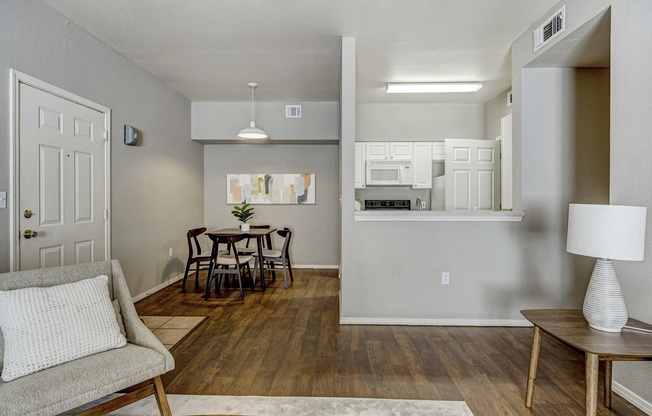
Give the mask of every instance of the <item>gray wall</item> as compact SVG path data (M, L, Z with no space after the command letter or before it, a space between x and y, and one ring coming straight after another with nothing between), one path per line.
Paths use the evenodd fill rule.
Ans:
M652 93L652 87L647 83L633 81L650 79L652 72L652 48L640 46L640 39L652 39L652 3L646 0L570 0L556 5L551 11L557 10L562 4L566 4L566 33L551 42L547 49L551 49L578 28L607 9L611 19L609 128L610 132L609 202L613 204L652 206L652 191L648 185L652 180L652 143L647 136L652 129L652 103L649 99ZM646 322L652 322L652 312L649 307L649 300L652 293L652 284L649 273L652 262L652 234L647 230L645 260L641 262L614 262L630 316ZM650 363L627 363L617 362L614 366L614 380L647 402L648 410L652 409L652 387L649 382ZM531 31L527 31L513 46L513 84L516 102L521 96L521 72L516 70L535 60L531 47ZM527 121L519 106L514 107L514 136L522 140L524 153L528 139L527 131ZM585 280L592 267L591 260L588 269L581 276L575 268L568 279ZM602 78L605 74L593 73L585 76ZM524 161L523 167L524 183L527 166ZM578 257L562 253L567 258ZM532 28L541 23L536 21ZM564 246L560 245L559 250L563 251Z
M255 119L257 126L265 130L269 135L271 140L284 139L304 140L333 139L339 139L339 102L255 102ZM248 126L251 120L251 102L193 102L191 106L192 110L192 127L191 138L196 139L234 139L242 128ZM285 118L285 104L302 105L302 118Z
M481 104L444 104L438 103L404 104L372 104L366 103L357 105L356 112L356 141L442 141L446 138L457 138L484 139L485 106Z
M609 70L531 70L521 77L524 58L517 56L512 73L518 72L519 94L512 107L523 106L517 116L524 119L523 127L514 138L516 151L515 166L519 166L519 203L527 214L521 223L495 222L354 222L352 209L347 209L348 185L353 182L352 172L343 165L342 186L343 191L342 318L348 321L359 319L378 322L437 322L513 322L522 319L519 309L531 308L578 307L582 302L586 280L571 278L575 269L590 275L592 264L578 263L565 253L565 228L568 202L585 202L588 197L607 202L609 182L603 171L608 171ZM370 140L381 129L391 131L394 124L400 124L404 115L414 113L412 105L404 111L387 112L382 120L368 120L367 105L357 105L356 139ZM471 129L464 136L480 138L487 135L484 108L475 124L451 115L457 129ZM576 138L584 145L596 147L594 153L586 160L577 159ZM442 287L440 276L443 271L450 272L451 285ZM353 143L342 135L343 154L352 151ZM427 126L421 131L412 133L413 137L431 137ZM367 133L365 126L376 127L373 135ZM531 43L531 31L522 36ZM499 112L492 116L499 122ZM586 179L596 175L597 180Z
M190 102L174 92L80 28L37 0L4 0L0 6L0 97L0 127L4 133L0 137L0 189L9 190L9 69L13 68L112 109L112 255L121 261L132 295L138 295L183 272L186 253L185 233L188 228L203 221L203 169L202 146L190 141ZM1 209L0 214L0 229L4 235L0 240L0 272L9 270L9 209ZM142 145L131 147L122 144L122 127L126 123L143 131ZM168 248L173 248L175 256L168 259Z
M226 175L232 173L314 173L316 184L316 205L254 205L256 215L250 222L254 224L269 224L278 228L287 226L293 230L291 256L294 266L338 266L340 261L339 256L339 209L338 145L205 145L204 152L205 192L204 207L206 228L213 229L228 227L236 227L240 224L231 213L233 205L226 205ZM274 247L280 248L278 241Z
M612 87L611 110L611 203L647 206L649 219L652 206L652 141L650 136L652 131L652 84L636 80L652 80L652 48L649 43L652 38L652 2L645 0L621 0L613 4L611 13L612 21L612 45L611 82ZM649 273L652 268L652 228L648 220L647 228L645 260L641 262L614 262L630 316L652 324L652 310L649 305L652 294L652 280ZM652 403L652 384L650 380L651 363L617 363L614 367L615 380ZM640 47L641 39L646 39L645 47Z
M501 119L506 116L512 113L512 107L507 105L507 101L506 97L511 88L509 88L485 104L485 133L488 139L494 139L501 135Z

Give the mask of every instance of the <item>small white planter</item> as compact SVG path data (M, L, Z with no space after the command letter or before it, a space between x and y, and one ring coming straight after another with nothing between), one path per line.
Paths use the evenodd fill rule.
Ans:
M244 223L240 225L240 227L241 231L246 232L250 231L250 224L246 223Z

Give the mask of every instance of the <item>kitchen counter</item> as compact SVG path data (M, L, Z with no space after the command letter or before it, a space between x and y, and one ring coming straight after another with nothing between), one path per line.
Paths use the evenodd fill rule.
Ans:
M462 211L439 211L397 210L368 210L364 211L356 211L354 214L355 221L422 221L433 222L438 221L489 222L520 222L526 213L519 211L476 211L472 212Z

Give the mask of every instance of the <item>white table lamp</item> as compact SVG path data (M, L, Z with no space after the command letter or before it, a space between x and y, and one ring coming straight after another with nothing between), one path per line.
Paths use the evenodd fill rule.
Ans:
M628 319L628 314L612 261L619 260L640 261L644 259L646 216L647 207L607 205L570 204L568 226L567 251L571 253L598 258L595 265L584 300L583 313L590 326L595 329L608 332L620 332Z

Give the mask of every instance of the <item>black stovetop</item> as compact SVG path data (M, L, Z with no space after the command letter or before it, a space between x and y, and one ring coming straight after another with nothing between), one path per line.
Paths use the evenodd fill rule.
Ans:
M376 209L399 209L410 210L410 200L394 200L385 199L381 200L365 200L365 210Z

